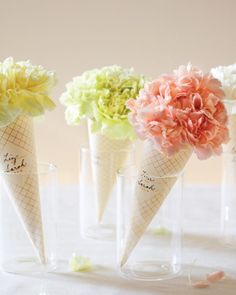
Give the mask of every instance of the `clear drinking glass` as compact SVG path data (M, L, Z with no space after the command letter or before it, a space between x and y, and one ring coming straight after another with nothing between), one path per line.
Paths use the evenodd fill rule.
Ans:
M164 177L166 182L173 182L174 184L171 190L164 200L160 208L157 212L142 236L133 249L126 263L121 266L121 261L122 253L124 253L125 241L127 237L127 233L129 228L130 215L132 214L133 204L135 196L135 187L137 179L137 171L136 167L131 167L119 171L117 176L118 180L117 217L117 253L118 267L121 275L129 279L149 281L156 281L171 278L177 276L181 271L182 239L181 212L182 204L182 192L183 174L167 176ZM149 175L157 184L161 178Z
M38 273L55 270L56 266L56 238L55 201L55 188L57 180L57 169L53 164L43 163L38 163L38 171L35 176L38 178L40 202L42 222L42 236L45 261L40 260L39 256L32 243L25 229L25 224L20 217L19 210L14 201L13 192L9 192L9 183L11 184L18 181L20 177L28 177L27 172L9 173L0 173L0 244L1 266L3 271L14 273ZM21 200L23 198L24 190L28 189L26 182L23 188L18 192L18 196ZM30 213L34 211L30 208L26 211ZM29 201L28 205L24 203L22 206L31 206ZM32 233L34 227L32 225Z
M226 106L229 118L229 131L230 139L228 143L224 147L223 158L222 156L223 164L223 174L221 188L221 234L224 243L228 246L232 247L236 247L236 102L233 100L225 100L224 102Z
M223 176L221 188L221 233L225 244L231 247L236 247L236 152L223 152Z
M135 153L132 146L132 148L113 152L101 152L94 154L89 148L82 148L80 151L80 174L79 189L80 203L79 207L80 215L80 230L82 237L101 240L113 240L116 236L115 232L116 218L116 171L123 166L132 164L135 158Z

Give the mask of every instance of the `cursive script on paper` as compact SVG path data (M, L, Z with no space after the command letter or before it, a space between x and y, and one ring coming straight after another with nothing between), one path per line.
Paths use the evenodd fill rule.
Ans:
M26 168L27 164L24 158L23 158L18 155L14 155L10 153L7 153L3 155L3 161L6 166L5 171L5 172L9 173L10 172L16 173L18 172L22 172L25 166Z
M156 190L155 183L154 184L155 180L155 179L149 176L148 175L146 170L142 170L142 171L137 183L138 183L139 186L141 186L141 188L147 192L154 191Z

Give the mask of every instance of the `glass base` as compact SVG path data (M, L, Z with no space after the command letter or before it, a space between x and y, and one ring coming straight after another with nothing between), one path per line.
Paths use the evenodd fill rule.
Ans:
M115 227L114 225L103 224L99 224L87 228L86 231L87 232L83 232L83 236L84 238L107 241L110 240L114 240L116 236L116 232Z
M221 243L225 246L229 248L236 249L236 236L234 235L230 236L222 236L222 238L220 240Z
M120 272L123 277L127 279L137 280L148 281L159 281L174 278L181 274L181 267L182 266L178 265L169 264L165 262L141 261L143 262L138 262L125 266L120 269Z
M23 258L18 258L6 261L2 264L2 270L5 272L16 274L38 274L55 271L56 267L56 263L44 264L46 265L39 263L39 262L36 258L32 257L21 257Z

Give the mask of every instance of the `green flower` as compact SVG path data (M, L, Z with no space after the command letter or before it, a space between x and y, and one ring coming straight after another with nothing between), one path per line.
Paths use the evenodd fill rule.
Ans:
M4 127L12 122L20 115L36 116L41 115L47 110L51 110L56 106L48 95L48 93L55 84L55 75L53 72L47 71L41 66L33 66L29 61L15 62L11 57L4 60L0 65L0 127Z
M156 235L161 236L165 236L170 234L170 231L166 228L161 226L153 230L153 233Z
M81 256L74 254L73 255L70 261L69 262L70 268L75 272L86 271L90 271L92 268L92 264L89 258Z
M135 136L133 129L128 120L128 114L129 110L126 107L126 101L130 98L136 98L143 87L146 80L143 76L135 75L133 69L123 69L122 67L114 65L109 67L104 67L100 69L95 69L84 73L80 76L74 78L73 81L66 85L66 92L62 94L60 100L62 104L66 106L66 110L65 114L68 124L73 125L78 125L82 118L90 118L93 122L92 128L94 132L99 132L113 139L133 139Z

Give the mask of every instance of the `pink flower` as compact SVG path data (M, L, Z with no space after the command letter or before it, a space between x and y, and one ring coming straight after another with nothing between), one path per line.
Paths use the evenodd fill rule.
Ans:
M221 83L210 74L205 75L198 69L189 64L186 66L181 66L171 75L163 75L156 80L146 84L143 90L141 90L138 98L128 100L127 106L131 111L129 115L130 122L132 123L138 135L142 139L149 139L153 141L158 149L166 154L171 155L175 153L185 146L190 145L200 159L205 159L209 157L213 154L220 154L222 150L221 145L228 142L227 114L222 100L224 94L220 87Z

